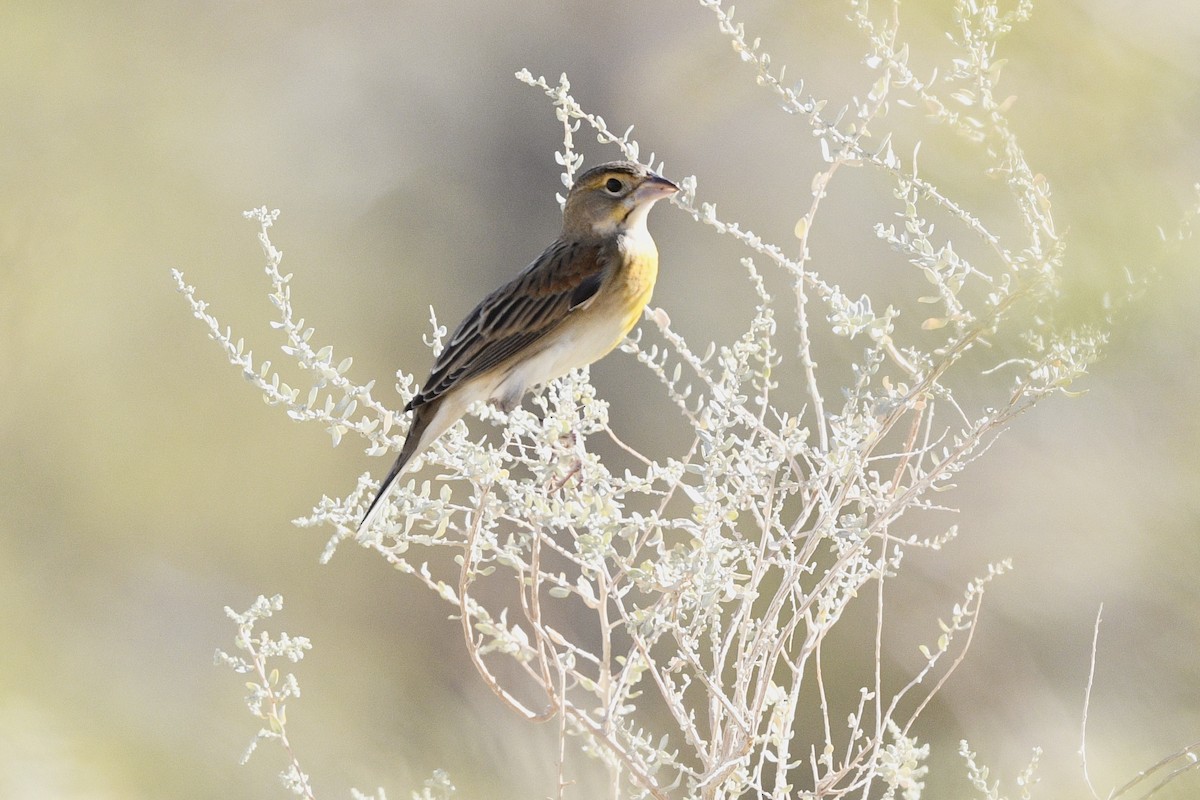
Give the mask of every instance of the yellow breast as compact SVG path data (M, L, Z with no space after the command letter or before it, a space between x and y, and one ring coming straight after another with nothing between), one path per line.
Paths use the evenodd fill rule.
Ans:
M651 298L657 275L658 260L657 253L641 254L629 261L618 277L615 291L618 295L624 311L618 341L629 333L641 318L644 309Z
M628 334L641 318L644 309L651 298L658 271L658 254L656 246L643 226L641 231L633 231L623 237L619 245L622 255L623 266L614 277L613 296L621 308L619 332L613 344L614 348Z

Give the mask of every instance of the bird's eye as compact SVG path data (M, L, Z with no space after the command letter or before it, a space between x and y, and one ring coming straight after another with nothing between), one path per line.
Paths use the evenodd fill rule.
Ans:
M605 184L606 191L614 195L618 194L624 187L623 182L616 178L609 178Z

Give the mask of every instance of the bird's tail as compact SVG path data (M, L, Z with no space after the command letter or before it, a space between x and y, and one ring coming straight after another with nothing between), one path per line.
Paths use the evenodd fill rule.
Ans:
M422 440L434 414L422 413L424 409L418 408L414 413L411 425L399 455L386 477L382 481L378 492L372 501L358 528L359 532L367 531L373 526L385 507L383 502L401 475L408 463L423 446Z

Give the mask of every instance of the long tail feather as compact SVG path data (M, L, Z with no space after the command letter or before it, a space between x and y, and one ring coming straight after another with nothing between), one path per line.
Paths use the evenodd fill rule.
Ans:
M370 529L382 512L385 506L383 502L399 478L408 463L421 447L423 435L436 414L433 408L421 407L415 410L411 425L399 455L386 477L382 481L378 492L372 501L358 528L360 532Z

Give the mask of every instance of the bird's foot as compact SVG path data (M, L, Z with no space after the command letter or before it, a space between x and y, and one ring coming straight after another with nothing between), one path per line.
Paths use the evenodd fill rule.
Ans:
M550 493L559 491L574 478L578 478L582 485L582 473L583 461L577 452L578 442L578 436L573 430L559 437L559 444L572 455L567 470L563 476L552 483L549 488Z

